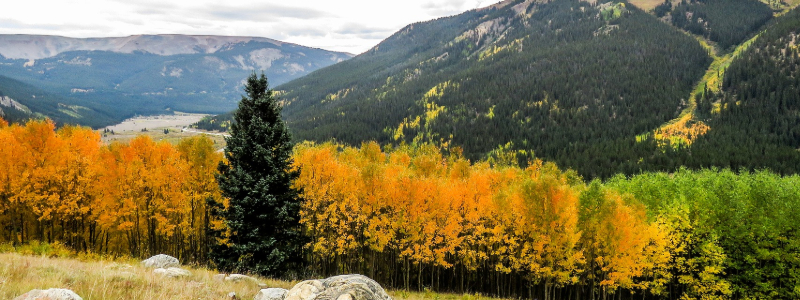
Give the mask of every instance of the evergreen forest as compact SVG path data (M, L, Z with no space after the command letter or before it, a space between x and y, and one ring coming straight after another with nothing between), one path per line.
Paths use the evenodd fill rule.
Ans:
M584 178L609 178L619 173L630 175L648 171L674 171L684 166L695 169L710 167L755 170L767 168L782 174L795 174L800 166L796 133L799 129L792 107L797 104L796 48L795 39L800 12L796 9L775 15L767 4L756 0L666 2L647 14L629 3L608 2L595 4L568 0L539 3L518 1L408 26L366 53L277 87L285 105L284 114L296 140L335 141L356 146L367 139L394 145L428 142L444 147L459 146L472 161L489 158L495 151L516 150L521 163L538 157L577 171ZM230 126L230 113L202 121L198 127L223 131ZM706 31L694 31L676 19L689 15L703 20Z

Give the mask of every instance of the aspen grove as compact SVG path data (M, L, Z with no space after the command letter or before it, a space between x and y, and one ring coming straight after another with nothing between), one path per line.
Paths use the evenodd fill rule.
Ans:
M88 128L66 126L56 130L52 121L30 121L24 125L0 124L0 216L2 241L20 244L32 241L60 242L76 250L139 257L161 253L168 253L189 261L205 262L209 242L205 233L212 224L205 208L206 199L220 197L214 175L222 154L214 152L213 142L207 138L195 137L183 140L176 146L163 142L155 142L143 135L128 142L102 145L99 134Z
M409 290L473 292L505 297L538 299L794 299L800 297L800 177L777 175L768 171L680 170L674 173L647 173L586 182L572 170L561 170L554 164L535 159L523 167L517 166L514 152L498 152L486 161L472 162L464 158L458 148L444 149L429 145L380 146L373 141L354 147L332 143L317 144L306 142L294 146L293 167L301 173L292 184L302 192L301 225L310 242L305 247L305 265L295 273L308 277L361 272L387 286ZM207 265L209 244L226 241L208 239L209 229L223 229L224 221L210 218L206 205L208 199L226 204L213 177L223 156L213 150L211 141L203 137L188 138L175 145L138 137L129 142L104 145L96 132L86 128L65 126L57 130L50 121L30 121L23 126L0 122L0 241L17 244L37 241L62 243L78 251L142 257L162 252Z

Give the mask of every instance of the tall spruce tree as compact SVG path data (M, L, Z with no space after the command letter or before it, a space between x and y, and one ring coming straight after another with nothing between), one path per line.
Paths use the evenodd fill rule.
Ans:
M259 78L255 73L248 78L245 88L247 95L242 98L230 129L230 137L226 138L225 162L220 163L217 178L223 196L229 200L229 205L225 207L219 203L211 203L212 213L227 224L225 231L214 232L220 242L212 247L210 255L219 270L232 271L247 271L270 276L282 276L301 265L303 238L301 234L299 219L300 200L298 191L291 187L291 183L300 173L291 170L292 143L290 135L280 115L281 109L263 73Z

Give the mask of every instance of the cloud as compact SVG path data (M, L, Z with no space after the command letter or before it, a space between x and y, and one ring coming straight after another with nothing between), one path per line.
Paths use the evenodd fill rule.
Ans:
M362 24L349 22L351 23L346 23L339 27L335 32L335 33L340 35L351 36L363 39L382 39L392 34L396 29L385 28L370 26Z
M317 10L309 8L291 7L266 3L262 4L249 6L233 6L213 4L202 9L209 15L218 18L229 20L257 20L270 21L270 19L283 18L303 19L305 20L321 18L327 16L327 13Z
M7 1L0 13L0 33L17 34L41 34L74 37L95 37L124 36L140 34L186 34L209 35L252 36L266 37L301 45L355 53L365 51L408 24L456 14L477 7L482 0L413 0L395 1L349 0L338 1L320 0L285 1L279 0L241 0L225 2L217 0L83 0L79 1L47 0L29 1Z
M435 15L447 15L462 12L466 4L474 1L466 0L446 0L442 1L434 2L429 2L422 5L422 7L428 14Z

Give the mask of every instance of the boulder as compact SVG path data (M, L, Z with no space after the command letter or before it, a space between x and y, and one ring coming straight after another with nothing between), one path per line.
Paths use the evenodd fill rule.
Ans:
M84 300L71 290L65 289L52 288L47 290L41 290L35 289L13 299L16 300L44 300L42 299L51 300Z
M373 280L363 275L340 275L321 280L309 280L301 282L288 291L284 300L392 300L379 284Z
M253 300L284 300L288 292L288 290L280 288L268 288L264 289L261 289L255 296Z
M190 276L191 274L192 273L186 270L174 267L169 267L171 268L158 268L154 270L153 271L154 274L158 274L169 277L176 278L174 277L179 277Z
M179 267L180 263L178 259L174 257L167 255L159 254L142 261L142 263L145 267L152 268L164 268Z
M217 275L213 275L212 278L213 281L217 281L221 282L225 281L226 275L227 274L215 274Z
M240 274L231 274L225 277L225 281L236 282L247 281L258 282L255 278L248 276Z

